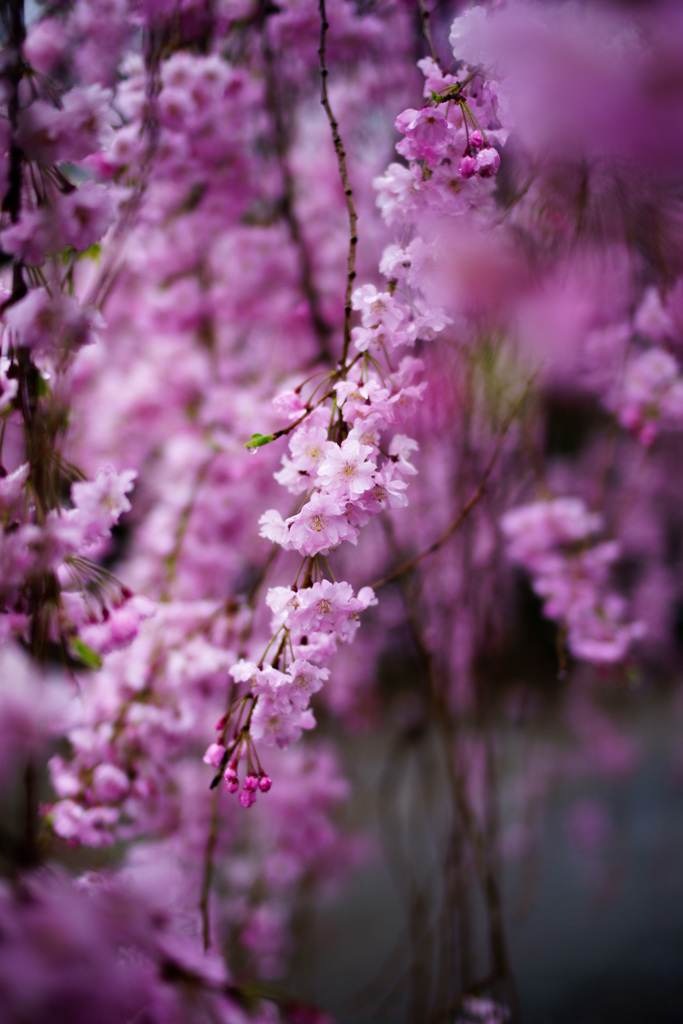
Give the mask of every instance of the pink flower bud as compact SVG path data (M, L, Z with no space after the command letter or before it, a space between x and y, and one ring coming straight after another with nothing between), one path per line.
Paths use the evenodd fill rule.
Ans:
M239 802L242 807L246 809L251 806L255 801L256 797L254 793L243 789L239 796Z
M482 133L477 128L469 134L469 146L474 149L479 149L483 145L484 141Z
M239 789L239 780L235 777L229 777L224 775L225 781L225 786L228 792L233 793L237 792Z
M256 776L250 774L245 778L243 786L244 790L254 792L258 789L259 781Z
M267 775L263 775L259 780L259 789L265 793L269 791L272 785L272 779Z
M498 170L500 165L500 154L491 146L481 150L476 159L476 171L482 178L486 178L494 176Z
M223 745L214 743L208 747L203 757L203 762L217 768L220 764L225 753L225 748Z
M458 171L462 178L469 179L475 175L477 167L477 158L470 155L464 155L460 160L458 164Z

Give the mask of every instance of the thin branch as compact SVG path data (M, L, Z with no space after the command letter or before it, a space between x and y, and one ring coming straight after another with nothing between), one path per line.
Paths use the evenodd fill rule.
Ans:
M345 366L351 339L351 297L354 280L356 276L355 265L357 241L357 215L353 199L353 192L351 187L346 164L346 155L339 132L338 124L335 118L330 105L327 86L328 71L325 58L326 36L329 25L327 21L325 0L319 0L319 7L321 22L320 45L318 53L321 79L321 104L325 110L330 126L338 163L339 171L348 210L350 235L347 268L347 279L345 295L344 324L344 343L341 364Z
M514 405L502 427L488 462L476 489L451 523L441 536L426 549L411 558L394 569L386 576L372 583L371 587L375 590L398 578L416 567L424 558L440 549L444 545L463 523L469 514L485 494L489 480L498 459L504 440L526 399L535 375L527 383L521 395Z
M7 175L8 187L2 202L2 211L9 213L12 223L16 223L20 213L23 165L23 155L16 141L19 110L19 86L23 73L23 53L22 48L26 37L23 0L7 0L1 6L2 21L7 39L5 65L2 77L6 79L8 95L8 116L11 128L8 169Z
M143 42L146 76L145 99L145 110L141 126L141 138L147 140L139 165L139 177L134 186L133 193L123 209L123 213L115 228L112 242L118 243L110 245L102 267L86 298L84 305L92 305L99 309L103 309L124 266L123 247L135 227L150 182L153 166L157 153L160 134L160 124L158 114L158 99L162 89L161 72L162 59L168 39L169 26L150 25L146 31Z
M199 493L207 478L210 468L220 453L212 449L208 458L203 461L197 471L190 496L181 511L176 528L173 547L166 559L166 573L160 600L165 602L171 600L171 589L176 580L179 559L191 517L195 507Z
M211 796L211 809L209 827L205 849L201 893L199 906L202 923L203 945L205 953L209 949L211 944L209 906L212 879L213 875L215 847L217 843L219 818L218 813L218 803L220 796L220 789Z
M295 204L295 185L288 157L290 141L281 100L281 92L276 75L275 58L268 35L267 25L264 18L262 31L264 66L267 101L273 120L275 150L281 170L283 190L281 201L281 211L288 228L291 240L297 252L300 285L309 308L312 324L322 358L331 362L330 339L333 330L322 312L320 295L314 281L310 253L302 232Z
M417 609L416 596L410 593L405 580L401 580L401 587L406 604L408 623L424 668L428 685L428 694L433 710L433 720L441 741L446 767L446 776L453 804L456 808L473 855L476 873L487 910L489 947L493 976L507 983L512 1003L513 1020L519 1020L517 990L508 955L503 913L502 895L495 864L487 845L488 835L480 827L467 790L467 781L457 761L452 715L449 708L443 681L439 679L433 655L425 641ZM525 395L515 404L517 409ZM529 389L530 381L523 394Z
M435 63L439 66L439 59L432 39L429 21L429 12L426 6L425 0L418 0L422 23L422 30L426 41L429 47L431 56Z

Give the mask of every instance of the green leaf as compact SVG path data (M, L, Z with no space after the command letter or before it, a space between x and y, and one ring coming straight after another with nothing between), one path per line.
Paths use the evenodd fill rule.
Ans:
M77 257L79 260L88 259L92 259L99 262L101 254L102 247L99 242L95 242L87 249L79 253Z
M248 449L252 450L264 446L276 439L274 434L265 435L258 433L252 434L250 440L243 446Z
M78 637L73 637L70 642L70 646L72 655L89 669L99 669L102 665L102 659L98 653L86 644Z

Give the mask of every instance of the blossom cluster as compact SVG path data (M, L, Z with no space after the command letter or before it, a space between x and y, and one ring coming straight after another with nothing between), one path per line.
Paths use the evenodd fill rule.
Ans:
M157 895L137 872L120 879L88 872L75 887L63 871L54 870L24 880L21 892L14 892L4 881L0 887L0 919L3 935L0 975L3 991L3 1011L7 1020L44 1020L66 1014L77 1024L85 1024L95 1016L112 1024L144 1015L156 1024L172 1024L208 1018L227 1024L245 1024L249 1021L273 1022L275 1008L264 1003L257 1013L248 1013L238 988L233 983L219 954L197 955L193 941L180 933L161 911Z
M446 873L433 884L467 901L466 870L477 867L487 901L494 890L493 787L498 736L489 734L491 686L514 639L516 564L525 570L557 635L557 651L600 667L603 682L631 652L678 666L674 622L682 596L678 434L683 424L683 287L680 282L679 191L670 170L681 139L678 84L661 89L661 68L681 63L681 31L661 14L600 14L588 5L497 4L460 13L446 38L420 40L423 95L411 80L416 43L410 4L306 0L78 0L43 4L24 36L18 4L5 5L0 128L0 676L0 777L8 789L21 776L30 820L36 765L47 761L53 792L41 809L44 831L6 842L12 878L0 887L1 979L10 1016L172 1020L276 1021L280 1014L234 978L284 975L301 893L327 893L361 849L334 822L350 791L341 762L323 739L330 715L348 730L397 728L412 753L433 727L443 741L453 799ZM568 678L564 716L579 753L540 753L520 785L528 805L541 806L553 777L623 776L637 760L633 745L574 683ZM450 970L458 957L443 945L444 1004L462 1020L504 1021L505 964L491 962L491 999ZM117 848L110 873L73 884L32 867L74 845ZM594 806L577 804L571 830L587 848L610 834ZM534 829L512 826L502 842L521 850ZM515 691L500 721L533 713ZM284 997L284 1019L323 1019ZM491 904L492 949L505 946ZM67 952L58 964L50 939L58 930ZM34 1004L15 979L36 978ZM466 901L457 908L463 935L472 914Z
M575 657L603 664L621 661L634 640L643 635L643 623L627 621L625 600L609 588L609 570L619 556L619 545L613 541L596 541L595 536L603 523L599 514L589 512L583 502L576 498L558 498L537 502L509 510L501 519L501 527L508 543L509 557L531 573L533 588L542 600L545 615L559 623L566 631L568 648Z
M395 126L405 136L397 145L397 151L409 161L408 167L394 162L375 183L379 193L378 204L388 225L443 215L460 215L470 211L482 212L491 208L496 174L500 166L500 153L496 147L504 145L509 135L509 125L499 98L500 85L491 74L463 62L456 74L445 74L431 57L418 62L425 79L424 96L429 102L420 109L408 109L396 118ZM451 35L455 56L459 59L457 23L456 18Z
M349 334L357 355L347 363L347 346L341 363L303 400L301 386L276 398L276 407L295 421L272 437L291 433L288 452L275 479L295 495L306 494L302 507L286 519L274 508L260 517L261 536L304 557L293 586L271 588L265 601L273 612L271 646L277 645L273 661L242 659L231 673L240 693L219 725L220 742L212 745L204 758L224 775L228 791L238 791L237 765L241 756L247 759L247 773L239 799L249 807L265 776L253 742L285 746L314 724L308 696L320 689L329 672L327 663L339 644L348 642L357 628L357 613L376 601L371 590L363 587L355 597L350 584L325 578L328 555L345 541L356 545L360 529L382 509L407 506L407 478L416 472L410 456L418 447L414 439L395 431L411 413L425 391L422 360L406 355L394 366L394 351L436 338L453 320L423 294L434 257L429 245L416 233L411 242L386 248L379 269L390 280L384 292L369 283L355 289L350 299L362 322ZM482 207L492 194L491 182L501 163L494 145L508 137L498 118L497 88L480 70L464 66L457 76L443 75L434 60L420 61L428 103L420 110L407 109L395 122L404 137L396 149L411 162L408 170L396 163L374 184L379 191L378 203L387 222L416 220L420 209L455 214ZM272 438L255 434L254 451ZM313 400L322 385L323 398ZM415 188L402 187L409 180Z
M304 558L293 586L271 587L265 600L272 613L272 638L265 651L277 645L272 663L242 659L230 672L237 687L248 690L229 711L220 729L227 744L215 744L206 755L210 763L224 771L227 789L238 791L237 766L241 755L248 759L248 772L239 801L250 807L258 780L263 791L264 772L254 774L251 763L254 742L284 747L316 724L308 702L329 675L327 664L339 645L350 642L359 624L358 614L377 601L371 588L363 587L355 595L351 583L325 578L329 554L347 540L356 545L360 529L385 508L406 506L407 477L417 472L409 459L418 444L400 432L387 439L387 432L404 422L424 392L426 382L413 383L422 368L422 361L406 355L394 370L389 361L385 371L356 334L359 353L349 366L329 375L327 394L311 409L303 407L295 391L278 397L275 403L296 418L282 468L274 476L294 495L307 495L299 511L286 519L274 508L260 517L261 536ZM416 324L390 293L380 293L369 284L353 292L353 306L362 310L363 327L354 330L375 333L378 354L385 354L407 341L407 328Z
M133 600L129 590L95 564L106 547L113 527L130 508L129 497L138 472L100 466L90 479L63 458L59 446L67 416L70 373L78 353L93 341L105 322L95 306L74 294L74 273L85 252L100 242L115 219L118 201L110 189L87 176L87 160L111 141L115 119L111 92L95 84L59 89L36 76L29 91L17 86L13 150L5 155L11 180L0 243L15 263L12 287L4 292L2 306L2 354L0 358L0 413L2 417L1 547L3 568L1 640L21 639L32 648L38 642L32 628L31 592L42 591L43 642L66 648L77 661L98 660L85 634L97 622L101 636L95 648L130 642L152 607L148 600Z
M652 348L629 359L625 369L618 411L621 424L635 433L643 445L650 445L662 428L680 427L683 423L683 377L675 358L663 349Z
M318 4L292 4L251 22L232 6L143 4L121 1L46 6L44 18L33 25L3 88L2 167L5 196L0 243L13 268L4 279L0 411L2 418L3 642L19 641L36 661L65 662L79 689L63 717L46 698L31 730L26 702L6 693L2 734L16 726L16 743L4 743L8 762L38 756L55 732L68 740L49 763L56 798L43 808L52 843L103 846L145 835L156 836L155 855L169 860L168 843L176 842L191 881L195 917L208 835L217 828L217 849L231 854L221 883L226 903L215 906L204 943L235 938L253 970L276 974L286 961L289 920L300 885L341 874L350 850L330 819L347 786L333 757L315 748L283 765L269 822L256 827L241 875L236 866L247 840L235 823L212 825L212 793L191 772L197 745L225 699L226 679L255 623L245 584L263 556L245 495L247 487L269 496L272 463L244 458L247 428L290 367L328 357L323 340L340 314L336 267L345 241L336 224L340 206L328 124L305 118L295 132L264 85L281 77L301 108L318 74ZM372 90L386 96L395 71L377 61L385 22L397 28L399 62L409 23L400 9L363 17L345 2L331 10L330 56L360 70L344 101L347 118L363 109ZM254 378L254 351L269 353L286 338L279 363L268 356L272 377ZM183 1018L223 1014L215 999L198 997ZM284 62L281 43L291 33L303 45L301 65ZM292 678L299 707L310 679L303 661ZM304 184L284 216L284 196L294 173ZM311 272L308 251L324 239L328 251ZM308 123L320 160L306 159ZM300 217L317 225L301 238ZM293 810L303 793L307 814ZM229 1020L243 1019L232 1001ZM197 808L197 820L189 824L188 806ZM294 819L307 842L291 833Z

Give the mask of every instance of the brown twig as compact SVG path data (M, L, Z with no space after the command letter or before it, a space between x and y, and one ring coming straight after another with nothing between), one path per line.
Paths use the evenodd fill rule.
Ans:
M321 80L321 103L326 113L330 126L348 212L350 234L347 267L347 280L345 294L344 321L344 340L341 364L345 365L351 340L351 297L354 280L356 276L355 265L357 242L357 215L346 164L346 155L339 132L339 128L330 105L327 86L328 71L325 58L326 46L326 36L329 25L327 21L325 0L319 0L319 7L321 22L320 45L318 52Z
M422 29L425 39L429 47L431 56L435 63L439 64L438 56L432 39L429 21L429 12L426 7L425 0L418 0L421 17Z
M2 21L5 28L7 43L6 51L10 57L6 61L3 75L8 85L8 116L12 130L11 134L8 173L8 188L3 200L2 209L10 214L10 219L14 224L17 220L20 212L23 164L23 155L16 142L16 133L19 110L19 86L23 73L23 54L22 49L26 34L24 20L24 0L9 0L2 4Z
M190 496L181 510L175 533L173 547L166 559L166 574L159 600L163 602L171 601L171 590L176 580L179 559L192 514L195 508L199 493L206 480L211 467L220 453L211 449L210 455L200 465L197 471Z
M210 822L205 851L200 902L199 906L202 922L203 945L205 953L211 946L209 905L214 865L214 855L218 837L218 803L220 796L220 790L216 790L210 798L211 802Z
M417 599L407 588L406 581L402 579L401 584L406 604L407 621L423 666L427 683L427 692L433 711L433 719L442 747L446 768L446 779L452 799L472 852L476 874L487 909L489 950L492 968L491 979L508 984L514 1019L518 1019L518 996L509 958L503 912L502 892L495 860L489 847L487 831L480 826L468 795L466 779L458 762L455 746L453 717L448 705L444 680L440 678L433 655L425 641L417 607ZM468 993L474 990L468 987Z
M322 359L331 362L330 340L333 330L323 314L320 295L314 281L311 258L296 211L294 180L289 161L290 136L285 119L275 67L275 58L268 35L267 25L264 18L262 38L267 104L272 115L275 150L282 175L281 211L297 254L300 285L308 305L312 324Z
M427 548L400 565L382 578L372 583L371 587L375 590L398 578L416 567L424 558L440 549L457 530L485 494L489 480L495 466L505 438L527 397L530 387L536 377L532 377L527 383L520 397L514 404L500 431L488 462L477 487L448 528Z

